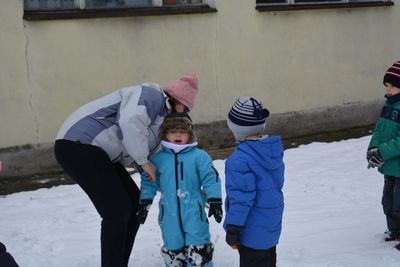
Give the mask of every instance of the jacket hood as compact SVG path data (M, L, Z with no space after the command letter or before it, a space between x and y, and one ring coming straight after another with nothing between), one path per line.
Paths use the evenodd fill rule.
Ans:
M283 159L283 147L281 141L281 136L273 136L271 137L266 137L256 140L250 140L244 141L238 144L237 149L238 150L252 158L259 164L265 168L270 170L281 166Z

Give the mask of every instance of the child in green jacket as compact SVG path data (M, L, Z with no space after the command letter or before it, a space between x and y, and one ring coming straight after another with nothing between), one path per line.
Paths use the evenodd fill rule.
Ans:
M384 76L383 83L386 88L386 101L381 111L381 115L376 124L367 152L368 168L373 168L377 167L379 172L384 175L384 185L382 201L383 209L386 218L388 230L385 241L400 241L400 190L395 190L400 187L400 61L397 61L387 70ZM400 242L395 247L400 251Z

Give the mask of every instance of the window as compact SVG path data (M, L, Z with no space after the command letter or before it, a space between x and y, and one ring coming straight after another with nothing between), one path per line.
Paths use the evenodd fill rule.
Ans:
M164 6L175 5L191 5L202 4L203 0L173 0L175 1L167 0L24 0L26 10L46 10L69 9L85 9L108 8L115 8L138 7Z
M344 8L357 7L380 6L392 6L394 5L393 1L389 0L256 0L256 8L260 11L269 11L284 10L307 9L330 8Z
M214 0L24 0L24 19L29 20L69 19L83 18L104 17L136 16L157 15L183 14L198 13L216 12Z

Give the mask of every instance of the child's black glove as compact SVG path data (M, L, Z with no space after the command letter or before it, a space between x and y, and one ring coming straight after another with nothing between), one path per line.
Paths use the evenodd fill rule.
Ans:
M370 148L369 148L366 154L366 158L368 162L369 161L373 154L378 148L376 147L372 147Z
M368 165L367 168L371 168L380 167L382 166L384 162L378 148L375 147L368 150L367 153L366 157L368 161Z
M227 225L226 234L226 242L231 248L236 249L239 247L240 243L240 234L241 228L240 226L232 225Z
M152 203L152 200L147 199L143 199L145 200L142 200L139 206L138 212L136 213L137 219L137 220L140 224L144 224L144 223L146 220L148 213L149 210Z
M222 203L221 199L215 198L211 198L207 200L210 205L208 216L209 217L214 216L216 222L219 223L221 222L223 213L222 208Z

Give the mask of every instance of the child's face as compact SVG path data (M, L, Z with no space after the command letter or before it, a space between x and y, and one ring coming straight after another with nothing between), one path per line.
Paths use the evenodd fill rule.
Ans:
M171 143L178 144L187 144L189 140L190 137L188 132L184 130L179 129L175 129L167 132L166 137L167 141Z
M400 93L400 88L396 87L389 83L385 83L386 89L386 95L389 96L389 97Z

